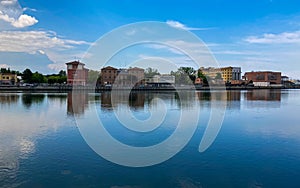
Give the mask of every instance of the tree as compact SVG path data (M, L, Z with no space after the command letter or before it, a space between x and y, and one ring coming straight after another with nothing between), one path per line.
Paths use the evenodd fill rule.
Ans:
M9 67L8 69L5 68L1 68L0 71L0 73L10 73L11 72Z
M195 73L197 72L191 67L181 67L176 71L171 71L171 75L175 76L175 82L178 84L193 84L195 81L196 77Z
M28 83L32 83L32 79L31 81L33 73L32 72L30 69L25 69L22 74L22 78L24 81L24 82Z
M198 78L201 78L203 82L203 85L208 85L208 80L207 75L206 77L200 69L198 71L197 77L198 75Z
M100 75L99 71L89 70L88 75L87 83L88 82L90 84L95 84L98 80L100 76Z
M31 79L31 83L46 83L47 81L46 77L43 75L37 72L35 72L34 74L33 72Z
M217 73L215 77L215 79L222 79L222 77L221 73Z
M160 75L160 74L157 69L154 69L150 67L148 67L147 69L146 67L145 74L146 79L147 78L151 78L156 75Z
M62 70L59 72L59 76L64 77L62 76L66 76L66 71Z

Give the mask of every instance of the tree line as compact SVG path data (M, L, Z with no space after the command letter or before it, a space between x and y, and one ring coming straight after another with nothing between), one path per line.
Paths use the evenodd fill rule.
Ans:
M67 82L67 78L66 71L62 70L57 74L53 74L45 75L42 74L37 71L36 72L32 72L30 69L26 69L22 72L17 71L13 70L10 70L10 68L1 68L0 71L0 73L8 73L17 74L17 76L21 76L22 80L24 83L35 84L45 83L52 84L58 83L60 84L65 83Z

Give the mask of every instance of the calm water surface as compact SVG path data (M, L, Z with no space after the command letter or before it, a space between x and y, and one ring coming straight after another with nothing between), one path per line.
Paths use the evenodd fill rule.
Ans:
M161 98L168 110L165 120L161 126L152 132L142 134L128 130L120 124L113 111L113 106L110 99L110 93L91 94L80 93L72 99L72 94L46 93L0 93L0 187L137 187L273 187L300 187L300 90L256 90L252 91L209 92L188 92L180 100L176 92L131 93L129 99L120 94L120 100L115 104L120 108L129 108L135 117L146 120L150 115L149 106L155 107L155 103L151 103L153 98ZM81 135L74 119L86 117L95 106L107 129L113 137L126 144L136 146L148 146L159 143L169 137L173 132L181 111L188 111L197 101L199 102L200 114L198 127L193 137L186 147L171 159L155 166L140 168L124 167L110 162L97 155L87 144ZM198 152L198 148L209 118L211 110L211 99L215 94L220 103L227 101L227 107L222 127L214 143L203 153ZM80 102L75 105L73 100L77 97Z

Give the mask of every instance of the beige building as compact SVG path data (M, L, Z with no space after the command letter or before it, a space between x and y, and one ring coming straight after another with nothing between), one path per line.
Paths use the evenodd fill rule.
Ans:
M16 74L8 73L0 73L0 85L15 85L18 81L17 76Z
M136 67L132 68L129 68L128 70L128 74L136 78L137 82L137 83L141 83L144 79L145 78L144 73L144 69Z

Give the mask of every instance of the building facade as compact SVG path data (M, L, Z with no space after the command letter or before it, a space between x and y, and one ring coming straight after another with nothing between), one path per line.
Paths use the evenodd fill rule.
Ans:
M260 71L256 72L252 71L254 72L246 72L244 76L244 80L249 83L250 82L252 81L255 86L256 83L260 85L277 84L281 84L281 72L264 71Z
M17 75L12 73L0 73L0 85L16 85L17 81L18 83Z
M226 82L230 82L234 80L241 80L241 67L234 67L228 66L230 67L224 67L218 68L210 67L206 68L202 67L199 69L205 76L211 79L218 79L218 75L221 75L221 78Z
M67 67L67 84L72 85L80 85L85 86L87 83L88 73L88 69L84 68L85 64L78 61L72 61L74 62L70 62L66 63Z
M101 85L109 85L114 84L115 80L117 77L118 73L118 69L115 68L110 66L108 66L101 69Z
M132 77L136 78L136 83L133 84L142 84L143 80L144 82L145 77L144 73L144 69L136 67L132 68L129 68L128 71L129 75L134 76Z
M230 67L225 67L221 68L222 74L222 79L226 82L230 82L234 80L241 80L241 67L234 67L228 66Z

